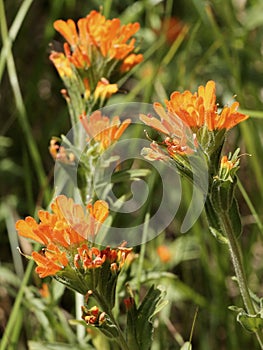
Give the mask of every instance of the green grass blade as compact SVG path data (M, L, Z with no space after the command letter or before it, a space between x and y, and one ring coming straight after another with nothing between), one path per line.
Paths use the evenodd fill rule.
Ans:
M249 196L244 187L239 179L238 180L237 184L240 191L253 216L258 227L262 234L263 234L263 224L260 219L252 202Z
M263 118L263 111L255 110L249 110L241 108L240 107L239 112L247 115L248 115L252 118L261 118L259 119Z
M28 121L27 114L23 99L20 88L13 56L10 49L10 53L7 59L7 65L9 77L12 89L14 94L15 102L18 112L18 119L25 136L25 139L28 145L29 151L32 159L33 165L37 175L41 189L43 189L47 186L45 173L43 167L40 155L35 141L33 137L31 129ZM4 45L8 40L8 31L3 0L0 0L1 34ZM45 195L46 204L48 201L48 194L45 190Z
M0 350L5 350L9 348L11 338L13 342L14 340L12 335L15 331L17 339L19 335L18 329L15 328L18 327L20 328L21 325L17 323L17 316L20 311L21 313L21 306L23 302L25 288L27 285L30 279L34 265L35 264L33 260L30 260L27 266L27 267L21 286L19 290L12 310L9 319L4 333L2 339L0 346Z
M108 0L104 2L103 15L107 18L109 18L111 10L112 2L112 0Z
M136 277L137 275L137 289L138 293L137 297L139 297L140 288L141 284L141 279L143 268L143 264L145 256L146 247L146 243L143 243L141 246L137 271ZM149 231L149 226L150 214L146 212L144 225L143 230L143 232L142 241L145 242L147 235L148 229Z
M0 55L0 82L2 79L3 73L5 68L5 64L8 56L9 56L12 45L15 40L24 20L25 16L26 16L33 1L34 0L24 0L24 1L20 7L18 12L10 28L8 37L4 42ZM1 13L2 11L4 9L1 9ZM2 18L2 13L1 15L1 20Z
M22 259L21 255L18 253L17 248L19 245L18 238L15 229L15 221L13 208L11 207L9 203L5 204L4 203L4 208L6 216L5 218L8 235L9 240L10 244L10 247L13 260L15 271L18 277L22 280L24 273Z
M246 149L248 153L252 155L251 160L251 169L253 169L258 186L260 190L258 195L262 198L263 193L263 189L262 174L261 163L257 160L259 159L262 152L262 151L259 140L259 135L255 132L256 128L252 125L251 120L247 120L246 123L241 123L240 126L241 132L246 145ZM253 135L253 137L250 136Z

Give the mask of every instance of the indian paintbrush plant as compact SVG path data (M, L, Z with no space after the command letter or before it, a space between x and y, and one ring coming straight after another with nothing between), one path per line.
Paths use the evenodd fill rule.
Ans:
M96 109L105 105L110 96L118 92L118 81L143 59L142 54L135 54L135 40L133 36L139 29L139 23L131 23L123 26L118 18L108 20L99 12L93 11L85 17L78 20L77 24L72 20L59 20L54 23L54 27L66 40L63 52L52 51L50 57L66 87L61 92L67 103L74 133L71 141L64 136L51 138L49 150L54 160L60 164L67 174L71 173L73 168L78 167L78 187L84 206L75 203L73 199L63 195L56 196L51 205L51 211L39 210L38 215L40 222L31 217L17 221L16 226L19 235L30 239L42 245L41 250L34 251L26 258L34 260L37 265L35 270L40 278L52 277L72 290L83 295L82 320L75 321L86 328L96 328L104 335L113 348L149 350L151 346L153 327L152 318L163 301L164 293L153 285L148 291L141 304L137 305L131 291L127 290L129 303L125 302L127 310L127 320L126 331L121 327L116 314L116 288L120 273L128 269L135 257L132 247L126 247L126 242L122 242L116 247L102 246L95 243L100 237L102 227L109 216L109 206L105 200L94 199L93 180L97 162L105 150L116 143L130 123L130 118L121 122L118 116L109 118ZM81 149L84 143L86 149Z
M107 231L111 216L107 200L97 198L94 189L94 178L98 161L106 150L115 145L131 123L130 117L121 122L119 116L109 117L98 109L104 107L112 95L118 92L120 79L143 60L143 55L138 53L135 36L140 27L139 23L130 23L123 26L118 18L107 19L99 12L93 11L85 17L80 19L76 23L70 19L66 21L56 20L53 27L66 39L63 52L52 50L50 58L65 86L61 92L67 103L73 132L73 139L69 140L64 136L51 138L49 150L52 156L70 177L73 168L78 168L78 190L84 206L77 203L78 194L71 199L62 194L55 197L51 205L51 211L42 210L38 211L39 223L31 217L17 221L16 228L19 234L42 245L42 249L34 251L28 258L34 260L37 265L35 270L40 278L51 277L83 296L82 319L75 321L87 328L96 329L107 339L109 348L128 350L147 350L151 349L153 328L152 318L165 304L163 291L154 285L150 287L140 302L133 294L127 276L123 277L136 258L133 248L127 246L127 242L119 242L118 246L104 246L98 243L101 235ZM228 247L234 268L237 281L244 304L244 309L232 307L238 314L237 319L247 329L255 334L262 349L263 345L261 305L252 300L244 270L242 254L238 241L242 228L235 190L240 162L239 148L228 155L222 154L226 133L236 125L246 120L248 116L237 111L239 104L236 102L219 110L216 100L214 81L208 81L205 86L200 85L196 93L174 91L163 107L158 101L152 105L157 116L141 114L139 119L150 128L160 133L162 139L152 140L151 145L142 149L142 155L149 161L161 161L173 167L202 191L205 197L205 211L210 231L217 240ZM120 307L116 303L120 276L122 276L121 288L126 310L126 329L119 322ZM118 170L118 156L107 160L103 166L107 167L110 162L115 162ZM207 179L208 187L206 192L203 179Z
M205 210L210 231L220 242L228 246L241 295L243 299L245 309L230 307L238 312L237 320L248 330L255 333L261 348L263 348L263 336L262 331L263 321L261 304L255 303L251 296L244 270L242 254L238 241L242 231L240 215L235 195L235 189L237 181L236 173L239 167L239 149L228 155L221 155L225 140L226 133L233 127L249 117L237 111L239 103L235 102L229 107L224 107L219 111L216 101L215 88L215 81L210 81L204 86L200 86L197 93L193 94L188 90L181 93L177 91L172 93L170 99L165 101L166 111L158 102L153 105L161 120L149 115L141 115L141 120L150 127L160 132L164 137L162 142L153 141L150 148L143 149L142 154L149 160L159 160L173 165L181 175L192 181L194 172L200 173L200 168L191 166L190 157L197 158L202 154L206 160L208 172L208 191L205 201Z

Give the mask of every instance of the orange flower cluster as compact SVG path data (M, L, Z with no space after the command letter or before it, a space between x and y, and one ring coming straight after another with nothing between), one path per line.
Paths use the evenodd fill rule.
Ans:
M90 98L91 93L94 93L94 99L97 100L100 98L104 100L108 98L113 94L118 91L118 85L109 83L108 79L104 78L103 77L96 81L96 85L91 87L89 78L85 77L83 80L83 84L84 90L83 95L86 100ZM66 79L70 78L75 80L74 84L79 84L78 79L76 79L75 72L71 65L71 64L67 57L63 53L51 52L50 59L53 63L62 79ZM67 100L68 94L62 89L62 94Z
M171 94L171 99L165 101L167 111L158 103L154 103L154 108L161 120L151 116L141 115L140 118L144 123L166 135L163 145L166 147L170 156L179 155L189 155L193 153L199 142L202 144L202 140L197 139L198 135L197 133L199 129L204 128L211 132L216 132L222 130L227 131L237 124L247 119L247 115L237 112L238 102L234 102L230 107L224 107L220 113L217 108L215 90L215 81L210 81L204 86L200 86L197 93L193 94L188 90L181 93L176 91ZM154 158L157 159L160 153L156 144L152 144L152 151L147 152Z
M130 23L126 25L122 25L119 19L115 18L111 20L107 20L102 14L96 11L92 11L86 17L78 20L77 24L71 19L66 21L58 20L54 22L54 28L67 40L64 44L64 53L53 51L50 56L50 60L52 61L61 77L66 82L69 78L79 84L79 79L83 81L85 91L83 94L87 100L93 92L95 100L108 98L118 91L118 85L109 83L114 75L115 80L138 64L143 60L143 54L134 54L135 44L135 38L131 38L139 29L139 23Z
M87 244L83 244L83 245L77 248L77 253L74 258L74 264L77 269L83 268L85 271L86 269L95 268L100 266L105 262L106 258L105 254L101 254L101 251L95 247L93 247L89 248Z
M99 248L93 247L89 248L87 244L84 244L77 248L77 253L74 258L74 264L76 268L85 270L102 266L105 261L109 261L111 272L118 272L122 267L128 255L132 250L132 248L119 247L116 249L112 249L108 247L102 250L97 249Z
M203 126L207 127L209 131L219 130L224 129L228 130L249 117L236 111L240 103L235 102L229 107L224 107L220 113L218 113L216 101L215 89L216 89L214 81L208 81L206 86L200 86L197 93L192 94L189 90L182 93L176 91L171 94L170 100L165 102L168 111L177 116L187 125L193 129L197 129Z
M41 252L33 252L32 257L38 265L36 271L42 278L50 275L54 275L68 265L74 251L74 249L85 243L88 239L93 240L99 231L101 225L107 217L109 212L107 203L100 200L96 201L93 205L89 204L85 212L80 205L74 203L72 199L66 197L62 195L57 197L51 206L53 214L46 211L40 210L38 213L40 220L39 225L32 217L28 217L24 220L20 220L15 224L19 235L29 238L46 246ZM98 266L95 256L95 261L92 266Z
M101 312L97 306L93 306L92 308L88 309L87 307L83 306L82 307L82 318L87 324L88 325L92 325L101 326L106 320L106 316L105 312Z
M111 271L117 273L123 266L126 260L128 255L132 252L132 248L127 248L123 246L121 246L116 249L110 249L110 247L108 247L105 249L101 251L101 254L106 256L106 260L109 261Z
M122 61L122 70L126 69L128 64L130 68L143 60L143 55L136 55L131 52L134 50L135 39L131 37L138 31L140 27L139 23L132 23L125 25L121 25L120 20L116 18L112 20L108 20L100 13L96 11L91 11L87 17L79 19L76 26L75 22L70 19L66 21L58 20L54 22L54 27L67 41L64 46L65 55L76 68L85 69L91 66L95 57L99 55L109 60L113 59Z
M115 275L119 272L132 248L126 248L122 246L115 249L107 248L100 250L93 246L88 245L87 240L93 240L98 233L102 224L106 219L109 213L108 207L107 203L101 200L96 201L94 205L88 204L85 211L82 206L73 202L73 200L63 195L59 195L51 205L53 214L46 211L39 210L38 214L40 219L39 225L32 217L28 217L24 220L19 220L16 224L16 229L20 235L31 239L46 246L40 252L32 251L32 258L37 264L36 271L41 278L49 276L53 276L59 273L63 275L63 273L67 274L67 269L78 269L81 273L101 267L107 261L109 265L109 271Z
M125 120L121 123L118 116L113 117L111 120L107 117L102 115L100 111L94 111L89 117L84 114L80 115L80 120L87 133L88 137L87 141L93 140L99 143L102 151L106 149L120 138L123 133L131 122L130 118Z

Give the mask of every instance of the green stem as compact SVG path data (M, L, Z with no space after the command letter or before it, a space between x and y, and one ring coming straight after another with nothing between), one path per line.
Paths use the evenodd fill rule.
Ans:
M119 337L118 337L116 341L117 341L121 348L121 350L129 350L129 347L126 341L122 331L111 310L101 295L95 290L94 292L93 290L93 295L103 310L109 316L111 320L115 325L118 330Z
M117 340L121 348L121 350L129 350L129 347L126 341L122 331L120 328L118 323L116 322L114 317L111 311L109 312L111 313L108 313L109 316L113 322L116 326L118 330L119 334L119 336Z
M245 274L242 257L242 254L234 231L232 225L230 217L226 211L221 211L221 219L223 224L224 230L228 238L228 243L231 257L232 261L235 271L239 287L241 294L246 310L248 314L255 315L256 313L249 291L247 280ZM261 349L263 349L263 336L262 332L257 331L256 333L257 339L260 345Z

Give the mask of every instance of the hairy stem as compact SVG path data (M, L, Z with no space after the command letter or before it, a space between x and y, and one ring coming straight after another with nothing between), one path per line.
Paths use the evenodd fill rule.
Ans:
M241 250L240 248L232 226L231 220L227 212L221 212L221 218L224 230L228 238L228 242L230 253L236 276L240 291L247 313L252 315L257 314L251 298L249 291L247 280L245 274ZM263 336L262 332L258 331L257 330L256 334L258 341L260 345L261 349L263 349Z
M93 295L97 301L100 305L104 312L109 316L111 320L114 324L118 330L118 338L115 340L117 341L121 348L121 350L129 350L129 347L126 341L122 331L111 310L106 303L103 298L98 292L94 291L93 290Z

